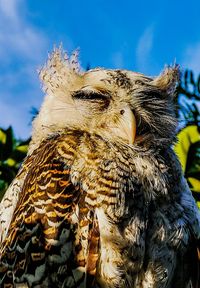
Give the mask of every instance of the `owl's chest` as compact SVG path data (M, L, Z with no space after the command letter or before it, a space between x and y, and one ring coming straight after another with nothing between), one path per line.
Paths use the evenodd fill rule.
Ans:
M122 153L112 155L112 159L105 159L105 155L102 155L102 159L94 156L78 158L71 167L70 178L74 186L78 185L81 191L81 200L78 202L90 209L102 208L105 212L112 220L117 222L124 218L128 218L132 215L133 211L140 211L144 210L144 207L148 206L152 199L156 201L156 198L164 197L168 197L168 188L166 178L166 169L160 169L159 165L156 166L151 160L152 159L137 157L129 157Z
M166 275L169 273L173 274L173 268L170 264L175 256L175 251L182 240L181 236L181 232L183 228L180 223L182 218L182 209L178 203L174 203L169 194L176 190L175 186L170 186L170 177L167 173L167 168L163 167L163 163L152 163L147 159L127 159L123 162L121 158L114 161L100 161L94 168L86 170L83 176L81 186L84 192L84 205L95 215L98 225L98 240L96 243L96 257L95 271L98 282L103 287L115 287L107 285L119 285L124 288L128 282L131 288L134 285L142 285L142 278L157 277L164 287L166 279ZM158 268L156 268L159 262L160 275L154 275L153 270ZM92 256L86 252L86 258ZM147 265L144 271L144 263Z

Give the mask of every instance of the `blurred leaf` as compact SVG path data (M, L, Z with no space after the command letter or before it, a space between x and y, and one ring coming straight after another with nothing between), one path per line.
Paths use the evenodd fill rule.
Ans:
M6 182L5 181L0 179L0 191L4 190L6 186Z
M192 71L190 71L190 82L194 87L195 85L194 76Z
M191 144L187 155L187 162L185 174L187 178L191 177L200 180L200 141L194 142L196 143ZM200 191L200 186L199 189Z
M18 151L25 153L27 153L28 147L28 145L19 145L21 146L17 146L16 149Z
M4 164L2 164L0 168L1 173L0 178L1 180L5 180L6 182L10 183L15 176L16 174L16 170L14 169L11 168L13 167L9 167L6 163Z
M182 77L181 82L178 88L178 94L179 116L182 124L183 122L185 126L178 135L179 142L175 146L175 150L181 162L184 172L186 178L195 199L199 208L200 208L200 75L198 75L196 82L193 72L189 70L186 70Z
M188 88L188 70L186 70L184 74L184 86L187 91Z
M4 129L0 129L0 142L3 144L7 143L6 142L6 133L2 130Z
M22 162L26 155L26 153L19 151L16 150L12 152L9 158L13 159L16 163L16 165L18 167L20 166L18 165L17 164L18 164Z
M15 150L18 151L22 152L23 153L27 153L28 149L28 145L20 145L18 146L17 146Z
M14 136L13 130L11 126L6 130L0 128L0 199L2 198L4 193L11 182L12 180L15 176L21 164L21 163L26 156L30 139L28 139L25 141L17 140Z
M200 92L200 74L197 81L197 88L199 94Z
M15 142L14 139L13 135L13 131L11 127L7 128L9 129L2 131L5 132L6 136L5 136L6 138L4 142L6 143L1 143L2 145L0 147L1 150L0 157L1 155L0 160L6 160L9 156L10 154L13 150Z
M8 158L5 162L5 164L11 167L16 165L16 161L14 159L10 158Z
M3 197L4 193L8 187L8 185L5 181L0 179L0 202Z

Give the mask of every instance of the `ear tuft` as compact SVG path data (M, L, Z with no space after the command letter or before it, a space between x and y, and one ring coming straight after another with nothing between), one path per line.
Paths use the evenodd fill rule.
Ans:
M79 50L75 50L69 58L67 53L63 51L62 46L58 48L54 48L53 52L49 55L47 63L45 64L43 68L39 70L39 77L43 83L43 87L44 91L48 94L57 94L63 90L67 89L71 90L77 79L79 79L81 75L80 70L80 65L78 60Z
M157 77L153 80L153 84L163 91L168 95L174 96L174 93L179 83L181 74L179 65L173 65L175 66L170 66L164 69L164 71Z

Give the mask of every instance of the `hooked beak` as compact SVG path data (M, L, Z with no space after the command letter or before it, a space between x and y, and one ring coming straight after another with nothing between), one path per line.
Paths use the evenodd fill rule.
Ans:
M121 110L122 116L122 117L120 125L122 127L120 127L123 138L127 139L129 144L133 144L135 140L136 134L136 121L135 117L133 113L129 107L126 107L123 111L123 113Z
M126 108L120 111L120 114L119 121L117 124L117 126L113 127L114 132L116 136L121 138L123 139L130 144L133 144L135 140L136 134L136 120L134 115L131 109L127 106Z

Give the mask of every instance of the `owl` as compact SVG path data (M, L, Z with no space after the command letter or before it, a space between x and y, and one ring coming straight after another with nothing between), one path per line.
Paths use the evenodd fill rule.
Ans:
M167 67L159 76L152 78L139 73L125 70L110 70L98 68L84 72L80 70L76 52L69 58L59 47L50 55L46 65L39 72L46 96L39 113L33 123L33 132L28 154L18 174L5 195L0 208L1 230L0 261L0 287L4 288L8 287L99 288L195 288L200 287L199 268L200 215L182 172L181 167L172 149L175 138L177 123L175 115L174 95L179 76L179 67Z

